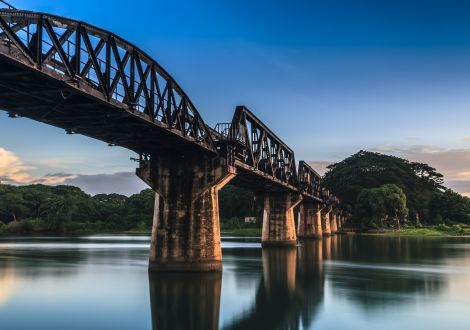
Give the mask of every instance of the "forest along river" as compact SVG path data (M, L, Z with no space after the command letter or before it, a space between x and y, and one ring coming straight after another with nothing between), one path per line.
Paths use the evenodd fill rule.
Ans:
M110 329L295 329L470 329L470 238L425 238L362 236L358 237L338 236L321 240L300 241L296 248L270 249L262 250L259 238L223 237L223 274L182 274L148 275L147 268L149 238L141 236L85 236L72 238L66 237L0 238L0 329L10 330L21 329L35 330Z

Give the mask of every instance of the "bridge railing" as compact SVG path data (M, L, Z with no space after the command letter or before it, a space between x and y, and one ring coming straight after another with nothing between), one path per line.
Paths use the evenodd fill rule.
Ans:
M66 82L81 88L86 86L98 92L105 101L126 107L128 111L140 113L147 119L183 136L194 140L208 149L215 151L215 146L208 128L203 121L194 105L172 77L158 64L138 48L119 37L111 33L85 23L56 16L25 11L2 9L0 13L0 51L25 64L31 66L57 78L57 74Z

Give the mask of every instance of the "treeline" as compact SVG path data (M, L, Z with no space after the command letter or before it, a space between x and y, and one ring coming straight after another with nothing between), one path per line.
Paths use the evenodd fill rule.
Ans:
M422 224L428 225L441 224L451 225L458 224L470 224L470 199L459 194L443 186L443 175L427 164L413 162L400 158L367 151L361 151L340 162L329 166L323 181L323 185L339 197L342 203L351 205L354 216L354 221L357 226L364 228L399 227L404 224L420 226Z
M117 194L102 194L90 196L77 187L69 186L50 186L40 185L20 186L0 185L0 231L16 233L41 232L53 232L62 233L78 231L127 230L134 228L150 228L153 216L154 194L149 188L129 197Z
M259 206L256 202L254 193L248 190L230 185L226 185L223 189L219 191L219 212L221 229L231 229L254 228L261 228L261 223ZM246 217L256 217L256 222L252 223L245 223L244 218Z
M151 229L153 218L155 192L147 189L129 197L117 194L100 194L93 196L88 195L79 188L71 186L56 186L36 185L22 186L0 185L0 232L9 233L33 233L48 232L52 233L95 232L107 232L136 230L145 232ZM219 194L220 215L222 228L239 228L244 226L244 217L253 215L254 210L253 193L227 185Z

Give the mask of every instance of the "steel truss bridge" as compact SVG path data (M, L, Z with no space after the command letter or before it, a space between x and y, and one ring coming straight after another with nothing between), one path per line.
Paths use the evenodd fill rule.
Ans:
M330 232L329 215L334 208L332 224L342 213L339 200L321 188L321 176L304 161L296 162L294 151L246 107L238 105L231 122L218 124L214 129L205 123L198 110L175 80L154 60L139 48L113 33L80 21L49 14L15 9L1 1L5 8L0 10L0 108L8 112L10 117L22 116L64 129L69 134L80 134L132 150L141 156L137 174L157 192L155 219L150 259L159 267L168 263L167 270L219 270L221 265L220 231L218 227L218 204L217 191L228 182L264 195L263 243L295 244L296 238L293 210L301 201L302 230L312 236L316 227L318 233Z
M9 8L0 11L0 107L8 111L11 117L22 116L64 129L69 133L77 133L130 149L143 156L167 152L186 152L197 151L212 154L216 157L224 157L242 173L236 179L242 186L297 191L306 197L320 201L325 197L322 193L320 175L302 160L296 167L294 151L286 144L246 107L237 107L231 123L217 124L214 130L208 127L187 95L171 76L153 59L137 47L112 33L83 22L53 15Z

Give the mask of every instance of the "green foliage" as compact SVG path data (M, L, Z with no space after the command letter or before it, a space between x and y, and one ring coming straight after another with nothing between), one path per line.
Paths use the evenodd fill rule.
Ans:
M442 193L440 192L435 193L430 203L430 216L428 222L436 224L445 223L465 223L470 224L470 199L448 189Z
M92 197L76 187L68 186L49 186L41 185L19 186L0 185L0 231L8 233L31 233L48 232L61 233L83 231L95 232L100 231L127 231L131 229L141 231L150 230L153 220L155 193L149 188L129 197L117 194L100 194ZM253 193L232 186L228 186L220 191L219 200L221 224L221 228L232 229L259 227L261 224L245 224L243 219L247 216L254 216L256 212L254 205L254 197Z
M254 194L250 191L230 185L226 185L224 188L219 191L219 210L220 218L227 219L233 218L237 218L241 219L247 216L255 216L256 212L254 203L255 199Z
M355 211L361 227L368 227L377 228L387 226L385 225L400 227L400 223L404 220L408 213L408 210L406 206L406 196L401 188L393 184L387 184L377 188L363 189L357 197Z
M470 223L470 199L443 187L443 176L430 166L426 164L413 162L400 158L367 151L361 151L340 162L329 166L323 181L323 185L339 197L343 203L351 205L357 222L364 225L382 227L388 224L381 221L391 215L397 219L406 219L403 215L405 210L401 207L404 198L397 190L388 192L393 196L387 197L388 202L394 204L388 206L380 192L373 189L380 189L387 185L393 185L404 193L408 218L413 224L420 224L420 221L426 224L449 223ZM394 212L390 213L390 209L401 209L396 218Z
M451 235L460 235L465 234L465 230L460 226L458 225L454 225L448 226L444 224L440 224L434 228L437 230Z
M53 232L60 233L80 230L99 231L128 230L135 227L150 227L153 217L154 193L149 189L145 190L138 194L128 197L116 194L102 194L92 197L76 187L68 186L58 186L54 187L42 185L34 185L17 187L6 185L0 185L0 231L7 233Z

